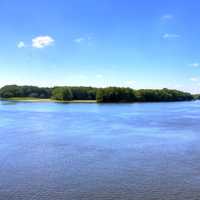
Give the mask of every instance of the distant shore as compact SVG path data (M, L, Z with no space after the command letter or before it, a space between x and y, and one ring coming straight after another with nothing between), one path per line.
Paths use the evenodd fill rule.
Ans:
M136 90L131 88L117 87L111 87L101 88L78 86L79 87L67 86L60 86L48 88L33 86L6 85L0 89L0 98L7 100L13 101L34 102L50 102L73 103L117 103L154 102L168 102L185 101L189 101L193 100L200 99L200 95L193 95L189 93L177 90L164 88L162 89L140 89Z
M63 103L96 103L96 100L77 100L65 101L50 99L33 98L29 97L16 97L14 98L0 98L0 100L5 101L9 101L24 102L48 102Z

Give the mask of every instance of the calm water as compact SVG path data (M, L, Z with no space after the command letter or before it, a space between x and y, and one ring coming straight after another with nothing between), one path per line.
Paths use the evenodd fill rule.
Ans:
M27 103L0 102L0 200L161 200L200 200L200 102L166 103L136 104L111 104L107 105L87 104L28 103Z

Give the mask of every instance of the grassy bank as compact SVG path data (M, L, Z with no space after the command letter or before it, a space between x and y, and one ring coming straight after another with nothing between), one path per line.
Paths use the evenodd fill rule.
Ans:
M65 101L61 101L48 98L50 99L46 99L36 98L28 97L16 97L12 98L1 98L0 100L14 101L21 102L50 102L65 103L96 103L96 101L94 100L79 100Z

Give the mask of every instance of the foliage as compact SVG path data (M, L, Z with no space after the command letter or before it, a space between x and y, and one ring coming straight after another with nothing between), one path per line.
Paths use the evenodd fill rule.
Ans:
M165 88L160 90L146 89L139 90L137 91L138 101L141 102L165 102L176 101L180 101L193 100L193 96L189 93L182 92L177 90L170 90Z
M193 100L193 96L191 94L183 92L176 90L170 90L165 88L161 90L151 89L146 89L138 90L136 91L129 88L122 88L111 87L107 88L101 89L97 92L97 102L161 102L180 101Z
M136 101L136 95L135 91L129 88L110 87L109 87L107 88L103 88L98 90L97 93L96 98L97 102L128 102L132 102Z
M22 86L12 85L8 85L3 87L0 89L0 97L4 98L21 97L27 97L44 98L50 98L51 96L51 89L49 88L41 88L33 86Z
M106 102L159 102L182 101L197 99L200 99L200 95L195 95L193 96L189 93L183 92L176 90L172 90L164 88L165 89L148 89L134 90L130 88L110 87L104 88L82 87L61 87L47 88L31 86L26 86L8 85L0 88L0 97L3 98L27 97L40 98L52 98L58 100L96 100L100 103Z
M96 94L97 88L87 87L68 87L71 89L73 96L73 100L96 100Z
M54 89L53 87L52 94L52 98L56 100L60 100L64 101L71 100L73 99L73 95L71 89L67 87L55 87Z
M197 94L193 95L194 99L196 100L200 100L200 94Z

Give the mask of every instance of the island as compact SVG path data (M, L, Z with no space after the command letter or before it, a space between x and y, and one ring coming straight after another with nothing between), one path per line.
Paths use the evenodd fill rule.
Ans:
M189 101L199 99L200 95L193 95L189 93L177 90L164 88L162 89L143 89L135 90L131 88L119 87L109 87L103 88L89 87L79 86L81 87L63 86L48 87L26 86L10 85L6 85L0 89L0 96L1 100L23 101L42 102L59 102L90 103L123 103L146 102L164 102L185 101Z

